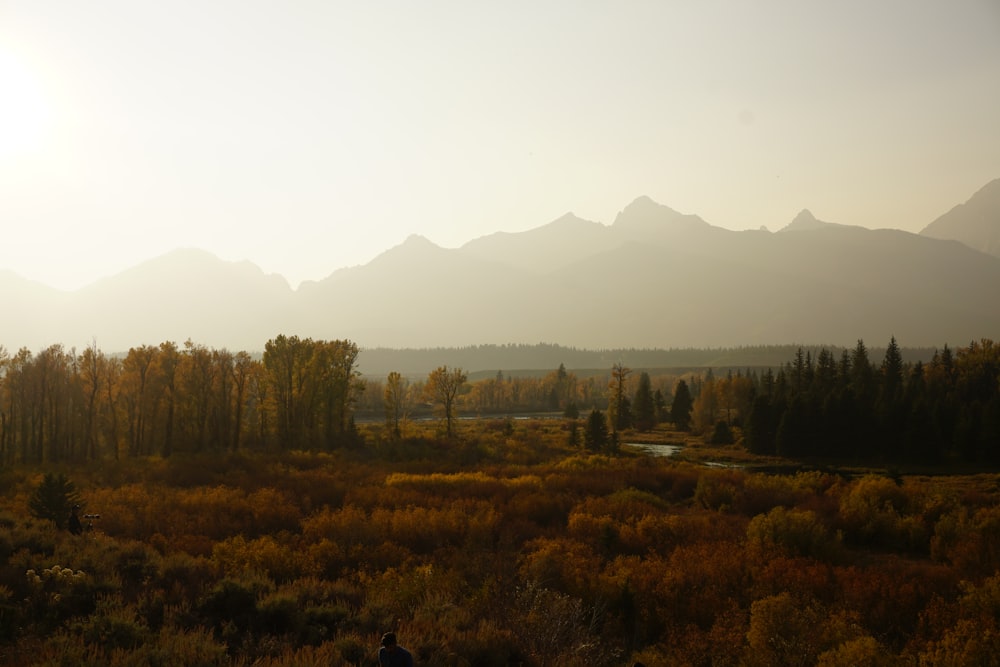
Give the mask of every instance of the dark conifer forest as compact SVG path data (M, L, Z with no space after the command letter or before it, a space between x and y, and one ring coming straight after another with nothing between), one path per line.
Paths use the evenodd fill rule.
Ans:
M953 352L946 346L928 363L904 364L894 338L881 360L872 360L863 342L837 359L824 348L813 358L799 350L793 361L785 365L777 374L767 372L758 384L745 424L745 442L750 452L794 457L822 457L843 460L881 461L894 464L958 462L996 467L1000 462L1000 349L990 340L975 341Z

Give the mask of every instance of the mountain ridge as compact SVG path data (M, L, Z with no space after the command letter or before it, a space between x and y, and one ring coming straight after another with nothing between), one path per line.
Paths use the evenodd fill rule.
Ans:
M1000 338L1000 314L988 307L1000 282L1000 259L957 242L891 229L876 230L819 221L806 208L779 232L724 229L641 196L621 210L611 225L584 220L568 213L547 224L521 232L496 232L449 250L415 234L363 265L343 268L293 289L280 274L266 274L250 261L228 262L200 249L179 249L73 292L59 292L0 270L0 297L8 304L0 337L3 346L85 345L95 340L103 347L121 351L135 345L189 340L209 346L257 350L278 333L322 338L350 338L364 347L451 347L490 343L536 343L543 340L581 348L692 347L821 342L848 345L859 338L880 342L894 335L906 346L958 345L976 337Z

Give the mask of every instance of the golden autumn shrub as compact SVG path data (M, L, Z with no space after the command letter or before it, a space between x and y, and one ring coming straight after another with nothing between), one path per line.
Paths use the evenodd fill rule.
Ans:
M259 572L265 574L277 583L283 583L304 577L314 576L319 573L317 564L310 558L310 553L300 549L298 544L293 541L283 543L270 534L250 540L239 535L216 543L213 548L212 559L220 565L226 576L236 577L249 572Z
M765 558L753 564L753 568L750 594L754 599L772 596L782 592L788 592L801 599L814 599L831 604L835 599L836 578L834 564L801 557L778 556Z
M806 504L812 499L823 497L830 489L837 485L837 480L834 476L816 471L798 472L793 475L755 474L747 476L739 487L740 492L734 500L736 511L749 516L756 516L779 506L789 508Z
M759 553L764 557L775 552L794 557L807 557L825 561L834 561L843 558L843 551L839 536L823 523L815 513L807 510L787 509L781 505L766 513L755 516L750 522L747 528L747 538L750 549Z
M969 577L982 577L1000 570L1000 509L992 507L978 509L972 512L965 508L958 508L941 517L934 526L934 532L930 542L930 554L936 561L950 564L963 575Z
M655 604L659 614L669 621L671 627L678 629L694 624L704 630L711 628L717 618L734 604L745 605L749 597L750 575L749 564L737 541L716 542L696 542L678 546L663 560L664 566L660 580L654 584Z
M816 667L891 667L899 662L872 636L861 636L846 641L817 655Z
M958 591L956 574L943 566L924 561L916 561L895 556L883 556L874 562L834 568L834 589L837 593L839 605L856 611L866 631L893 650L900 650L908 639L913 636L919 625L921 613L936 599L954 599Z
M177 605L193 602L205 588L219 578L220 569L217 563L204 557L193 556L183 551L174 551L163 556L159 563L159 567L152 581L154 587L162 593L167 603Z
M946 630L940 639L929 644L919 655L919 663L920 667L1000 667L1000 633L993 619L984 620L978 619L960 619L956 625Z
M805 667L813 665L822 649L821 640L817 629L821 622L824 611L809 602L797 599L789 593L784 592L754 601L750 608L750 623L747 635L746 665L751 666L770 667L774 665L784 665L790 667Z
M710 470L703 473L698 479L693 498L696 505L704 509L720 511L729 511L733 510L741 493L746 474L740 471L730 470Z
M540 538L525 545L527 550L520 568L524 580L581 598L590 598L595 588L602 561L602 556L590 546L576 541L564 538L555 539Z
M292 530L297 530L302 514L299 508L295 505L287 492L271 487L263 487L248 493L246 500L250 508L253 519L253 526L246 534L255 536Z
M714 469L667 459L590 455L565 446L566 432L517 423L510 434L498 429L480 438L464 423L466 443L396 443L401 450L388 457L374 446L328 454L301 453L207 457L117 464L108 472L79 473L81 494L101 518L94 533L76 537L22 517L35 472L0 493L0 655L36 656L44 664L358 665L373 660L380 633L393 628L424 665L574 664L613 667L642 659L647 665L862 664L968 664L991 659L1000 610L1000 513L995 478L840 476L817 471L787 475ZM88 579L64 590L33 590L25 574L57 564ZM517 440L513 463L503 461L509 440Z
M924 518L925 499L919 489L902 487L890 478L868 475L852 483L842 494L840 500L840 514L846 540L857 544L925 553L929 552L929 545L932 528Z

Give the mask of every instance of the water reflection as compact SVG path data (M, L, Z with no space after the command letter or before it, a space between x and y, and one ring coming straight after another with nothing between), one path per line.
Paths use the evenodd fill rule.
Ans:
M625 446L636 448L644 452L653 456L666 457L672 456L678 453L681 449L681 445L658 444L636 443L625 443Z

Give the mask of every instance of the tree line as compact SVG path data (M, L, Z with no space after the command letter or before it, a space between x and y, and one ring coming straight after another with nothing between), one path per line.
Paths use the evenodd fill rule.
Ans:
M734 442L742 432L745 446L756 454L929 462L949 461L1000 464L1000 347L987 338L952 352L946 345L925 362L907 362L893 337L880 364L861 340L838 357L828 348L797 350L793 360L774 369L737 371L716 379L712 370L652 376L645 370L637 374L619 360L605 376L578 377L563 365L541 377L512 377L502 372L470 384L464 368L442 365L419 381L392 370L384 380L363 378L358 368L359 346L348 340L317 340L281 335L265 343L263 355L208 348L188 340L182 347L172 342L135 347L122 356L107 355L94 344L79 353L56 344L34 354L24 347L12 355L0 346L0 464L115 459L187 452L257 450L326 450L358 443L354 416L360 411L369 421L383 418L391 436L399 438L409 418L436 409L450 438L457 414L496 415L555 410L574 420L589 409L583 440L592 450L616 445L620 431L647 430L664 421L719 442Z
M616 362L621 362L633 368L697 370L702 373L705 368L777 368L788 360L799 346L794 344L745 346L729 348L688 348L654 349L640 348L584 349L552 344L494 344L469 346L410 349L366 348L361 351L360 359L368 375L383 376L392 371L397 371L412 378L423 377L432 369L446 364L471 369L552 369L562 363L582 374L582 369L606 369ZM926 363L934 352L933 348L907 348L901 350L904 360L911 362L921 360ZM815 356L822 346L816 346L801 346ZM838 357L845 348L829 347ZM882 354L883 350L873 349L873 353Z
M359 346L348 340L318 340L280 335L266 342L262 355L209 348L189 340L179 347L174 341L131 348L125 355L108 355L93 344L80 352L55 344L35 354L23 347L11 355L0 345L0 465L131 458L156 455L168 457L177 452L274 451L299 449L327 451L359 442L354 418L358 412L369 421L384 419L391 435L397 437L413 415L440 414L446 435L451 435L457 414L495 415L522 412L558 411L574 416L581 406L603 409L609 406L608 378L595 376L581 379L561 365L543 377L512 377L500 371L494 376L469 384L464 368L442 365L418 381L392 370L384 380L363 378L358 368ZM672 378L656 378L659 385L666 387Z
M953 462L986 465L1000 465L1000 346L986 338L952 352L946 344L929 362L904 363L893 337L881 362L873 362L863 341L837 358L822 349L815 358L799 350L794 359L776 372L765 372L753 387L752 399L743 424L745 443L752 452L793 457L814 456L848 459L926 463Z
M356 366L358 345L346 340L326 341L280 335L268 341L261 359L254 359L249 353L210 348L188 341L180 348L174 341L131 348L125 356L107 355L92 344L80 353L55 344L35 354L23 347L12 355L0 346L0 463L38 463L108 459L154 455L169 456L174 452L235 451L248 447L282 449L329 449L351 438L351 407L360 388Z

